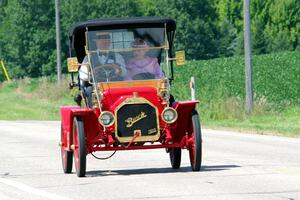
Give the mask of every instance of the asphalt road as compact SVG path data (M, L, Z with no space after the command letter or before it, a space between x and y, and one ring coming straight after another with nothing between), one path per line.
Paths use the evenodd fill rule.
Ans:
M300 199L300 139L255 135L203 129L203 166L201 172L191 172L187 150L183 151L181 168L177 170L171 169L168 156L163 149L132 151L119 151L111 159L103 161L94 159L90 154L87 158L87 175L83 178L77 178L74 172L70 174L62 174L60 151L58 145L60 134L59 122L50 122L18 121L12 122L0 121L0 200L23 199L52 199L58 200L73 199L88 200L116 199L120 200L127 199L226 199ZM111 152L99 152L97 156L107 156Z

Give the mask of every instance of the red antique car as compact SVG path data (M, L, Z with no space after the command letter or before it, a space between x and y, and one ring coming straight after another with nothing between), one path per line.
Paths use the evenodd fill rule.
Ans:
M151 17L143 17L139 18L105 19L77 23L71 28L69 36L70 42L70 58L68 58L68 70L73 73L71 87L79 86L81 93L76 99L78 106L64 106L60 107L61 119L61 148L62 164L64 173L72 173L73 156L78 178L86 175L86 155L99 151L140 150L159 148L165 148L169 154L172 168L179 168L181 161L181 149L188 149L192 171L200 171L202 156L202 139L199 118L196 108L198 101L176 101L170 93L170 89L173 79L173 61L184 61L183 57L173 57L174 51L173 44L176 26L175 21L169 18ZM74 73L79 72L78 84L74 82Z

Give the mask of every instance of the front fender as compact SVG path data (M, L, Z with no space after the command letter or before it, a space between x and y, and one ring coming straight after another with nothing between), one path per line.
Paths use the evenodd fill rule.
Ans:
M196 105L200 102L198 101L176 101L178 102L174 102L172 106L178 113L178 114L181 113L186 113L186 112L190 113L191 111L196 109Z
M78 106L63 106L60 108L61 120L61 127L62 135L61 142L62 147L69 151L71 150L70 146L71 146L73 140L72 139L72 131L71 133L72 127L73 118L72 115L72 110L80 109L80 107Z
M64 106L60 108L62 127L63 136L62 140L62 144L65 149L70 150L71 150L71 146L73 143L73 121L75 117L81 117L84 123L84 128L86 140L86 144L93 143L93 142L99 135L99 124L96 116L92 109L82 109L81 107L77 106Z
M186 134L189 130L190 125L191 121L191 112L194 110L196 110L196 105L200 102L198 101L179 101L173 103L172 106L177 112L178 113L178 117L176 121L170 128L171 128L171 132L172 138L174 142L181 142L182 139Z

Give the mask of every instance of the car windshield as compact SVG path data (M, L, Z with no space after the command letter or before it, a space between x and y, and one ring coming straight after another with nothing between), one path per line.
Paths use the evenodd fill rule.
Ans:
M167 76L166 71L164 68L165 50L167 46L165 39L165 28L136 28L134 29L119 29L95 31L88 31L87 37L88 43L88 62L90 63L93 74L93 78L97 82L129 81L136 80L161 79L165 76Z

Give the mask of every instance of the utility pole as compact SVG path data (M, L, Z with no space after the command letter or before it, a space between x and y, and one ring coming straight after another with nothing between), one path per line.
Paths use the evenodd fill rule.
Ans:
M56 25L56 40L57 58L57 79L59 85L61 82L62 77L61 70L61 39L60 22L60 4L59 0L55 0L55 7Z
M245 109L247 114L251 114L253 107L253 96L252 77L252 64L251 45L251 28L250 9L250 0L244 0L244 43L245 63L245 80L246 92L246 96Z

